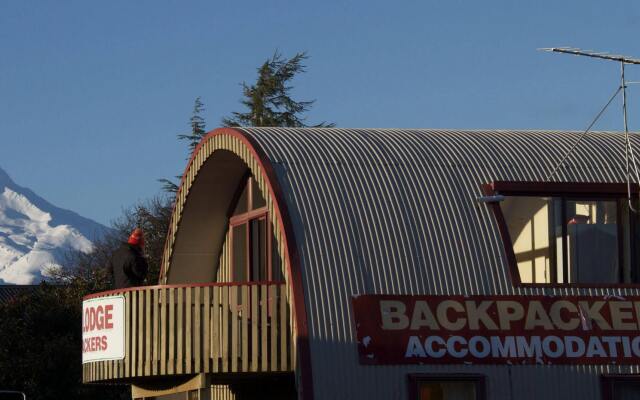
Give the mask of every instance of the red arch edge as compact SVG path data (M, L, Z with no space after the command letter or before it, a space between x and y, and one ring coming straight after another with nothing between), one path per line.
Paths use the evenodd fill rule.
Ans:
M239 139L249 150L253 157L257 160L274 201L274 208L278 216L277 220L285 239L285 258L288 262L289 277L292 287L294 308L293 312L297 327L296 346L299 358L302 387L300 398L304 400L313 400L314 398L311 357L308 333L307 315L298 249L295 239L293 227L284 198L283 192L279 184L272 164L258 143L251 137L238 129L232 128L218 128L207 133L194 150L182 176L176 199L180 195L189 170L196 156L204 144L212 137L222 135L228 135ZM159 278L160 285L165 277L165 272L162 268ZM177 202L174 207L169 228L170 233ZM164 267L165 261L163 257L162 263Z

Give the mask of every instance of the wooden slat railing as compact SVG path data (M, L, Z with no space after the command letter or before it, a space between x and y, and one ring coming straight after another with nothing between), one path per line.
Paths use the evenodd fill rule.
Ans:
M83 382L129 380L139 377L204 373L228 373L293 371L294 359L291 340L290 309L287 300L285 283L215 284L200 286L174 285L133 288L96 294L90 297L105 297L115 295L125 295L125 358L121 360L91 362L83 364Z

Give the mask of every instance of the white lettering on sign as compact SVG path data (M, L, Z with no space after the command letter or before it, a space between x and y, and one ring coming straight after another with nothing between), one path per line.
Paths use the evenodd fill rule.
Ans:
M459 336L428 336L424 340L418 336L410 336L406 347L405 358L440 358L447 355L457 358L464 358L468 353L479 359L491 357L526 358L535 358L539 363L543 363L543 358L557 358L561 357L576 358L593 358L640 357L640 336L592 336L588 338L573 336L560 337L552 335L543 338L539 336L507 336L503 337L495 336L473 336L469 339Z
M418 364L536 364L624 364L635 365L640 362L640 296L578 296L454 295L450 296L424 295L420 296L402 295L361 295L353 297L353 303L360 362L365 365Z
M112 296L102 298L90 299L83 302L82 327L82 363L104 360L119 360L124 358L125 328L124 324L125 318L124 296Z

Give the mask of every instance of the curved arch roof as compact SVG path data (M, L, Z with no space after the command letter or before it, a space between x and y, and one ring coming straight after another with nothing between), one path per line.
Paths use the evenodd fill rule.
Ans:
M522 131L479 131L372 129L311 129L244 128L238 129L255 141L273 164L293 222L306 280L314 279L318 289L346 285L348 293L460 293L509 292L510 286L502 256L501 243L493 216L487 208L475 200L481 195L481 184L498 180L513 181L542 181L579 137L580 132ZM624 182L624 141L621 133L593 132L584 139L551 180L570 182ZM634 148L639 141L633 137ZM311 301L317 297L309 293Z
M347 387L355 380L369 383L365 389L360 385L351 395L373 398L390 398L404 387L390 387L387 374L397 374L396 382L402 382L410 366L400 366L382 369L350 368L336 383L335 366L358 363L350 296L357 294L491 294L533 293L537 289L519 289L512 286L496 221L490 209L476 200L481 194L481 184L493 181L542 181L580 136L581 132L520 131L479 130L475 131L380 129L312 129L244 128L237 129L253 139L274 166L296 236L306 304L314 386L316 398L332 398L335 384ZM552 180L560 182L624 182L624 138L621 133L593 132L586 136ZM568 294L570 290L538 289L543 292ZM636 154L640 154L639 141L634 135L632 140ZM561 379L574 379L569 374Z
M233 128L252 143L267 160L274 172L295 238L301 273L312 358L315 394L320 398L331 398L331 388L336 384L332 366L357 364L357 351L351 313L351 296L361 294L481 294L570 293L581 289L515 289L511 283L497 224L491 210L476 199L482 195L481 185L494 181L544 181L555 165L575 143L582 132L477 130L472 131L440 130L301 128ZM624 138L621 133L592 132L584 139L551 180L559 182L625 182L624 161ZM373 384L363 390L371 392L372 398L391 394L396 389ZM375 383L381 371L361 370L354 375L367 376ZM639 139L632 135L633 151L640 156ZM397 373L403 374L411 368L397 366ZM343 384L348 385L350 373L345 375ZM592 292L607 293L608 289L599 289Z

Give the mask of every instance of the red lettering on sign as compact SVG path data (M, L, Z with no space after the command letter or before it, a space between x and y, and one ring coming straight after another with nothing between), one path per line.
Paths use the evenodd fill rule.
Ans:
M108 339L106 335L98 336L88 338L83 339L83 353L86 353L98 351L104 351L108 349Z
M96 328L99 330L103 329L104 325L103 322L104 314L104 310L102 306L100 304L96 309Z
M105 306L105 318L104 316L105 329L112 329L113 327L112 319L113 315L112 313L113 309L113 305L110 304Z
M109 304L104 306L100 305L96 307L87 307L84 312L83 319L83 332L90 332L96 330L113 329L113 304Z

